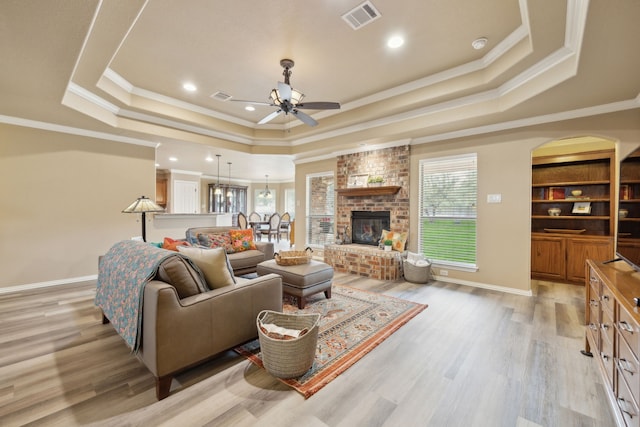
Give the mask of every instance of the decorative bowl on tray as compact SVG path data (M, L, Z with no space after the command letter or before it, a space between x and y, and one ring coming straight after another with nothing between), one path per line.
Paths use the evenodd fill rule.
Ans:
M559 216L561 213L561 209L559 208L552 208L548 209L548 215L551 216Z
M582 194L582 190L572 190L571 193L573 197L580 197Z

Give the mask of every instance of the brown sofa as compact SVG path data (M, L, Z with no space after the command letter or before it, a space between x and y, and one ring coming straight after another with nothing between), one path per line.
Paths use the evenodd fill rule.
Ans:
M172 378L176 373L202 362L221 352L232 348L257 337L256 319L261 310L282 311L282 279L279 275L272 274L252 279L236 277L236 284L208 291L180 299L176 290L171 284L157 280L151 280L144 288L142 332L142 343L138 356L156 378L156 395L159 400L169 396Z
M235 275L243 275L256 272L258 264L266 260L274 259L274 246L273 242L269 242L255 241L257 250L250 250L228 254L228 258ZM231 229L237 228L235 227L199 227L195 228L190 228L186 230L186 240L193 245L199 245L198 234L215 234L226 233Z

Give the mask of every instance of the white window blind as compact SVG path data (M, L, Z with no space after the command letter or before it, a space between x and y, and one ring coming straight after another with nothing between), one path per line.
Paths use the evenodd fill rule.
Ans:
M334 234L335 194L334 177L332 172L307 175L306 190L307 215L306 220L306 246L316 247L320 247L334 242Z
M420 162L420 179L419 202L420 210L419 233L419 251L433 261L440 264L472 268L476 268L477 178L477 154L473 154L429 159L425 159Z

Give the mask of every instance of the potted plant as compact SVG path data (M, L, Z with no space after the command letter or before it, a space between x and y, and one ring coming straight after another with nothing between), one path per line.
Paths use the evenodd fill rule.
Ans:
M384 241L384 250L387 251L391 251L392 249L393 240L388 239Z
M368 179L368 186L380 186L383 184L384 180L382 176L370 176Z

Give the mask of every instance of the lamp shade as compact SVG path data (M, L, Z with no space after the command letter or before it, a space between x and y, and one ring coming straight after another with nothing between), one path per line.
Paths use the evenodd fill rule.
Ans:
M145 196L141 196L141 197L134 201L132 204L122 211L124 213L132 213L155 212L164 212L165 209L161 207L151 200Z

